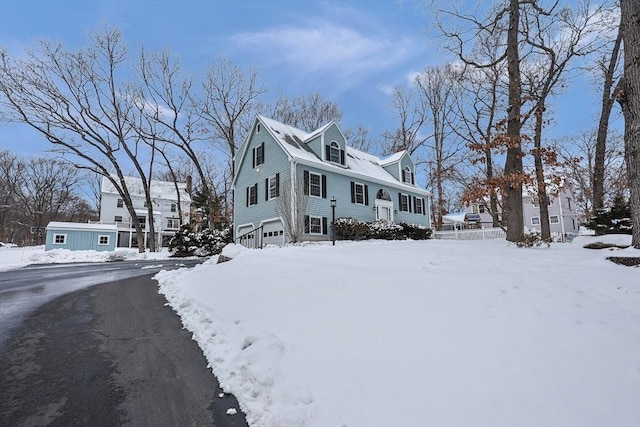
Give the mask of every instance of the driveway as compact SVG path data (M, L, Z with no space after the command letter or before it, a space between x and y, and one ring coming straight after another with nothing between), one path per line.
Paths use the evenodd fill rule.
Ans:
M96 285L56 297L24 315L12 325L0 350L0 425L105 426L127 425L138 426L247 426L246 421L234 397L222 392L202 353L189 332L183 329L179 318L158 292L157 283L151 278L154 270L136 276ZM38 283L36 275L25 281L29 286L2 291L4 273L0 273L0 303L10 297L7 292L26 292L51 283ZM61 272L62 280L74 281Z

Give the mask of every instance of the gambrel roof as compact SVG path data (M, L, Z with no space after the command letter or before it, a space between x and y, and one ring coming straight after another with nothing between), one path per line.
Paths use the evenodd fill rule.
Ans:
M406 187L408 191L417 192L430 195L428 191L399 181L382 166L399 161L408 152L402 151L382 160L376 156L356 149L347 145L346 148L345 167L338 166L324 161L315 154L307 144L311 140L337 124L331 122L310 133L282 123L258 114L255 125L260 122L273 138L279 143L290 159L311 166L330 171L334 171L342 174L374 181L397 188ZM239 151L240 159L238 163L239 169L247 155L247 147L251 134L249 134L243 148Z

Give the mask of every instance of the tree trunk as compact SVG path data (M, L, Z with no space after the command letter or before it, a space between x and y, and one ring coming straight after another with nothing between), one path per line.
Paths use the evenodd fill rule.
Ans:
M610 116L619 87L612 90L614 82L614 74L617 66L622 38L622 32L620 28L616 39L604 78L604 84L602 98L601 110L596 139L595 155L593 175L593 204L592 208L593 212L604 207L604 192L605 160L606 146Z
M507 54L509 83L508 88L508 95L509 99L507 131L508 146L504 169L506 181L505 190L504 218L507 226L506 240L513 242L521 241L524 236L524 229L522 199L522 187L523 171L522 154L520 134L521 130L521 91L520 64L518 40L520 13L518 0L510 0L509 13L509 27L507 35Z
M547 193L541 147L543 116L543 112L545 108L544 101L541 100L536 109L536 118L534 134L534 148L533 152L537 189L537 196L539 205L540 213L541 239L547 241L551 239L549 219L548 204L549 197Z
M624 52L624 73L621 91L618 97L625 119L625 155L630 191L631 216L633 229L632 234L632 246L640 250L640 3L636 0L621 0L621 23L623 32Z

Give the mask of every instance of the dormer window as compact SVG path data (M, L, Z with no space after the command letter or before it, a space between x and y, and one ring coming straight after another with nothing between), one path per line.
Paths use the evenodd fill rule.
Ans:
M343 165L345 164L344 159L344 150L341 150L339 145L336 141L332 141L330 144L325 146L325 160L334 163L338 164Z
M414 185L415 183L414 179L414 175L409 167L410 166L406 166L403 171L403 182L409 184Z
M261 129L261 125L259 122L256 127L256 133L260 133Z

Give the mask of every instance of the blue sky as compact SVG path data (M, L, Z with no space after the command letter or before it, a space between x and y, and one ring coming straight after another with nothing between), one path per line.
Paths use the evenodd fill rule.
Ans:
M222 55L244 68L256 67L272 98L282 94L291 97L318 92L339 105L344 114L343 126L347 127L366 126L375 139L382 130L395 128L396 124L390 103L390 90L395 84L407 82L408 76L430 65L443 64L452 58L443 50L426 8L430 2L383 0L304 1L300 0L209 0L166 1L115 0L75 1L71 0L0 0L0 44L16 55L40 38L64 42L68 47L78 48L85 45L86 35L103 25L121 27L131 53L135 54L143 44L146 49L168 48L181 57L184 66L197 74ZM556 127L548 131L554 135L575 133L597 119L598 96L583 78L571 81L569 95L563 98L562 106L551 107L556 111ZM23 126L0 124L0 149L8 148L18 154L37 154L48 147L47 142Z

